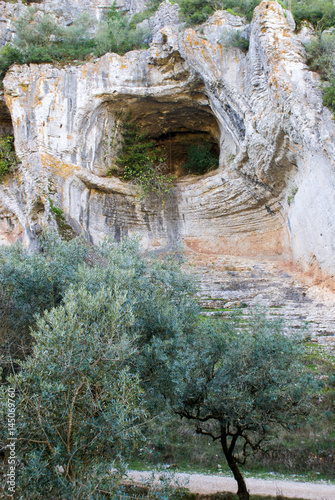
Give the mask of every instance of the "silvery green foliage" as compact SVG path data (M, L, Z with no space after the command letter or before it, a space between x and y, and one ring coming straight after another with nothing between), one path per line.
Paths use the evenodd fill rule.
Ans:
M289 430L302 423L311 408L311 398L316 384L303 367L302 360L303 349L300 340L293 335L286 335L282 321L268 319L264 310L246 319L237 314L228 322L219 323L215 321L198 323L192 335L181 334L173 339L163 340L155 337L150 344L150 356L152 367L158 366L153 389L162 395L170 404L175 413L194 422L196 432L219 441L224 455L238 483L239 497L245 499L249 497L243 477L237 465L244 463L248 455L260 449L280 426Z
M17 452L20 462L20 472L18 476L18 488L22 498L47 498L56 495L65 495L70 498L91 498L106 480L106 476L117 456L127 456L131 448L137 444L140 438L140 424L145 417L138 377L130 372L129 363L136 355L135 338L130 332L134 321L134 315L125 293L102 285L96 293L91 293L83 288L70 288L66 293L62 305L49 311L37 321L36 331L32 332L34 343L32 355L23 363L19 374L9 378L9 383L17 389L16 410L17 434L19 441ZM104 488L115 489L115 477L110 475L108 483ZM5 408L5 389L2 393L2 407Z
M97 29L95 38L97 49L97 54L101 55L107 52L115 52L119 54L124 54L131 50L143 48L148 46L148 41L151 35L150 30L134 25L130 20L126 13L118 10L114 2L109 11L106 20L99 23Z
M88 252L88 246L78 238L70 242L62 241L56 234L49 232L42 235L40 239L40 248L38 252L32 252L18 244L8 247L0 247L0 342L3 356L2 364L8 372L11 357L22 358L29 344L29 328L35 324L35 315L59 305L68 286L75 281L79 263L83 262Z
M75 241L65 243L50 235L44 238L41 254L29 255L20 248L13 249L6 262L11 262L12 273L2 272L16 293L17 310L25 303L28 311L41 313L31 333L33 343L31 355L21 365L20 371L7 380L17 391L17 434L20 439L18 481L18 490L22 498L37 499L51 498L55 495L70 499L93 498L104 498L105 492L124 498L127 492L120 490L119 481L123 471L122 459L130 456L143 440L142 433L148 410L160 411L162 404L150 388L158 366L151 367L149 343L155 338L167 341L183 334L191 334L198 319L199 309L194 296L195 290L188 276L181 272L179 261L174 256L164 260L144 257L137 240L129 240L118 245L106 240L99 248L91 248L90 252ZM6 392L3 385L1 396L1 410L4 418L6 411ZM168 498L164 492L152 492L148 498ZM37 291L43 292L44 300L28 298ZM25 327L31 320L29 314L20 319ZM6 430L2 429L1 442L6 443ZM21 279L10 282L9 277L19 275ZM28 281L24 294L19 285ZM111 475L111 467L117 471Z

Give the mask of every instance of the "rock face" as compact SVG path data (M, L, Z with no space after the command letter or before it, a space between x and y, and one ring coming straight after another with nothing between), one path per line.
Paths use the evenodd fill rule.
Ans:
M70 66L33 65L12 68L4 79L5 97L12 118L17 153L22 163L16 174L0 186L3 218L2 240L12 241L19 236L26 242L32 242L43 224L53 224L53 206L62 210L68 223L95 244L108 234L117 240L138 232L147 248L164 248L179 242L194 250L243 256L293 260L331 284L335 268L335 237L334 214L335 176L334 162L335 130L330 111L323 107L316 74L309 71L305 63L304 49L279 3L264 0L255 11L253 22L247 27L240 18L218 11L198 30L180 30L174 6L163 4L156 16L153 40L148 50L132 51L123 56L109 53L97 60ZM178 155L182 155L186 144L205 140L216 146L220 156L220 168L203 176L186 176L178 178L171 193L163 198L154 194L142 199L138 187L106 175L116 152L113 143L121 112L130 113L135 122L154 139L170 147L170 167L178 173ZM220 40L227 30L235 30L251 38L248 54L234 48L225 48Z

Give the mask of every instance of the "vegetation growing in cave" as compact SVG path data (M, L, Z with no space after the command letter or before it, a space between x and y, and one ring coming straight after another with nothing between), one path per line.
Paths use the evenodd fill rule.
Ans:
M0 181L3 180L4 176L12 171L16 168L19 163L19 161L16 155L14 145L14 137L10 135L0 136Z
M122 122L121 129L121 148L115 163L110 171L110 175L117 175L126 181L131 181L141 187L144 196L150 192L163 194L170 192L175 177L167 173L166 152L165 148L157 146L156 141L149 138L147 131L141 131L134 121L132 121L130 115Z
M186 173L198 175L202 175L212 170L215 170L219 165L219 161L217 157L211 150L209 145L205 143L199 143L188 147L186 162L183 167Z

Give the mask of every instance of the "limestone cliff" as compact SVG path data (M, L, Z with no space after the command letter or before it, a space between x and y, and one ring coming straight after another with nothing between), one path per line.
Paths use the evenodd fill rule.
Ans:
M118 240L127 235L139 232L146 248L165 247L177 242L200 251L293 260L306 270L313 269L331 281L335 268L335 237L334 214L335 176L334 162L335 130L330 111L323 107L318 76L307 69L304 50L281 6L276 2L264 0L256 10L251 25L246 26L242 20L225 12L217 12L199 30L179 29L175 6L163 5L157 15L153 40L148 50L132 51L123 56L107 54L99 59L69 66L34 65L11 68L4 80L5 98L12 119L17 153L22 163L16 174L1 185L2 241L13 241L19 236L26 242L32 242L43 224L53 224L53 216L50 204L62 209L68 223L95 244L108 234ZM178 152L182 151L185 139L195 143L203 138L215 145L220 153L220 167L206 176L184 176L177 180L171 194L162 199L153 195L142 200L137 187L106 175L114 153L111 142L120 111L130 112L141 128L147 130L152 138L166 143L172 153L171 168L178 171ZM251 38L248 54L237 49L226 49L219 42L226 29L238 30Z

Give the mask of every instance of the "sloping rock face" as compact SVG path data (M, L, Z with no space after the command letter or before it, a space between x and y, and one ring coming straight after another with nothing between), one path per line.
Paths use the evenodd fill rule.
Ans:
M316 74L307 70L303 48L279 3L264 0L256 10L251 26L245 26L240 18L219 11L199 30L179 30L174 6L163 5L158 15L153 40L148 50L130 52L124 56L109 54L81 65L64 66L36 65L11 68L5 79L5 97L13 122L17 153L22 163L16 174L1 186L1 200L4 225L2 240L12 241L19 236L26 242L32 243L42 224L54 224L53 207L61 208L68 223L95 244L108 234L117 240L134 233L140 233L146 248L166 248L178 242L192 249L205 252L294 260L306 270L311 270L331 284L335 267L334 201L335 187L334 151L335 139L331 113L323 107ZM204 138L217 146L220 156L220 168L204 176L185 176L178 179L169 195L142 198L137 187L106 175L116 153L114 136L120 120L120 111L131 116L154 140L166 140L172 152L181 150L186 137L196 143ZM219 40L227 29L239 31L251 37L247 55L238 49L226 49Z

